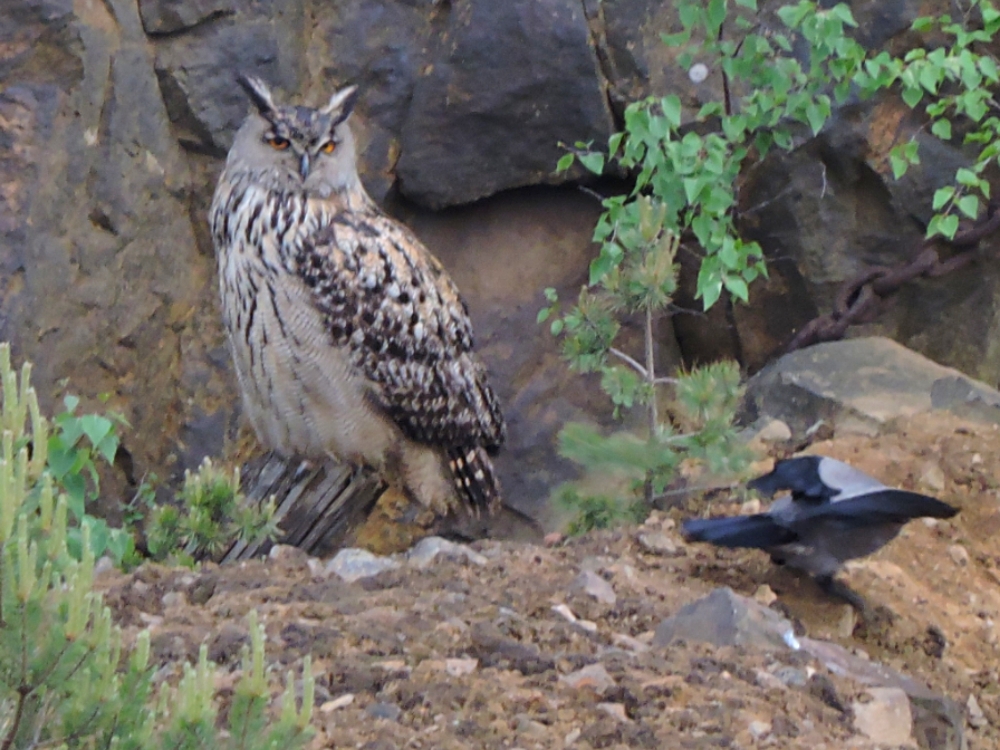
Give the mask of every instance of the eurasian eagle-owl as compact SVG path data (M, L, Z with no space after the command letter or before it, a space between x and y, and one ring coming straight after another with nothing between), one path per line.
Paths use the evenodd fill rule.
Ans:
M500 488L490 459L505 442L505 423L485 369L473 351L473 334L466 305L442 265L406 227L383 213L365 191L358 176L355 146L348 120L356 100L357 87L341 88L322 108L280 105L262 80L243 76L240 81L255 107L238 131L213 198L210 220L217 257L224 321L247 416L261 442L281 455L317 459L331 456L355 464L367 464L398 484L417 502L443 515L464 504L489 509L499 504Z

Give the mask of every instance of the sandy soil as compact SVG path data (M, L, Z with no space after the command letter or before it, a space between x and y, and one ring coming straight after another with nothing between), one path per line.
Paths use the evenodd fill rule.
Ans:
M680 518L705 508L705 497L651 518L644 527L596 533L548 547L493 541L475 543L486 563L439 560L424 571L406 567L353 583L322 573L303 553L285 548L272 560L189 571L147 566L129 575L105 573L99 584L128 635L151 626L154 659L194 658L202 641L210 644L210 657L236 671L249 609L257 608L268 631L268 654L281 674L311 652L318 686L314 748L706 748L710 747L867 748L876 746L855 730L849 706L864 688L831 674L799 652L766 653L685 643L665 649L648 646L657 623L722 584L750 596L766 585L778 595L773 605L793 619L800 633L832 640L905 672L963 706L974 695L986 719L965 729L971 750L1000 747L1000 649L995 625L1000 613L1000 435L996 428L934 413L904 421L876 437L845 435L812 445L809 450L845 460L893 485L933 494L962 508L951 522L912 522L897 540L875 556L850 567L844 579L881 610L877 623L859 624L850 609L820 592L813 583L772 565L765 554L686 545L675 531ZM614 590L614 602L598 600L575 583L584 570L595 571ZM817 673L800 686L782 684L774 675L808 674ZM711 513L738 513L738 505L712 497ZM657 553L639 538L659 533L669 542ZM569 622L559 605L584 622Z

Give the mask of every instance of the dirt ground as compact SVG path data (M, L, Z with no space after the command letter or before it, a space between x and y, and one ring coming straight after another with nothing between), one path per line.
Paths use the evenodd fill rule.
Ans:
M910 418L876 436L844 435L812 445L808 451L842 459L892 485L933 494L961 508L955 520L909 523L899 538L876 555L849 567L844 579L887 615L878 625L859 625L850 609L819 591L813 583L772 565L765 554L684 544L676 523L705 499L653 516L644 527L589 534L548 547L489 540L473 544L485 562L438 560L425 570L405 567L352 583L319 572L303 553L285 548L271 560L189 571L147 566L130 575L104 573L99 584L127 635L151 627L154 659L195 658L200 643L210 643L210 658L235 671L250 608L257 609L266 627L276 677L311 652L317 683L314 748L688 748L874 748L870 740L855 731L849 706L864 688L831 674L799 651L766 653L691 643L658 648L649 645L658 622L722 584L750 596L765 584L778 595L773 605L792 618L800 633L831 640L906 673L957 702L964 712L972 694L986 718L965 727L970 750L1000 747L1000 648L996 628L1000 607L1000 434L995 426L962 421L945 413ZM603 602L574 584L584 570L595 571L615 592ZM795 687L773 677L814 670L826 679ZM740 506L715 497L711 513L736 513ZM661 533L658 553L639 537Z

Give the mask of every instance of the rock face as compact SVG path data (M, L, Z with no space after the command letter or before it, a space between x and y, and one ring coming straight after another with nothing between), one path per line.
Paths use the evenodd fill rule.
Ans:
M544 286L558 287L569 297L585 277L598 203L570 187L545 187L582 178L552 175L563 142L602 141L620 125L625 104L648 94L679 92L693 106L718 96L719 75L694 84L658 37L675 23L673 6L648 0L511 0L371 0L262 2L258 0L112 0L97 4L63 0L4 0L0 9L0 335L36 365L34 378L46 409L56 409L64 392L81 394L86 407L119 410L129 421L118 473L105 486L126 495L149 471L170 479L236 439L240 408L219 323L214 266L205 215L217 174L247 105L233 78L241 72L263 75L280 90L317 103L345 82L359 83L363 92L356 119L363 177L372 194L410 222L450 269L469 300L480 343L511 420L511 444L499 466L513 504L531 512L572 469L555 457L552 438L566 419L604 419L596 389L566 371L550 336L533 323ZM758 169L741 194L747 231L760 239L772 261L772 281L754 288L754 308L721 306L708 317L682 316L662 330L664 346L691 361L727 354L756 369L809 317L828 306L835 283L871 262L898 259L921 231L930 192L963 156L943 148L925 155L921 169L899 185L887 180L881 132L917 127L896 102L884 101L840 113L819 139ZM879 330L980 377L996 380L997 276L985 263L905 293ZM855 2L867 44L895 42L915 12L909 2Z

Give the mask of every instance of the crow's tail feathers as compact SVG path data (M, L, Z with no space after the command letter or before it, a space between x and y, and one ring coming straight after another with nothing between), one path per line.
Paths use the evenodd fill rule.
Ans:
M690 519L684 522L682 528L685 537L690 541L707 542L718 546L758 548L765 549L793 542L796 538L794 533L779 525L767 513L748 516L723 517L708 519Z

